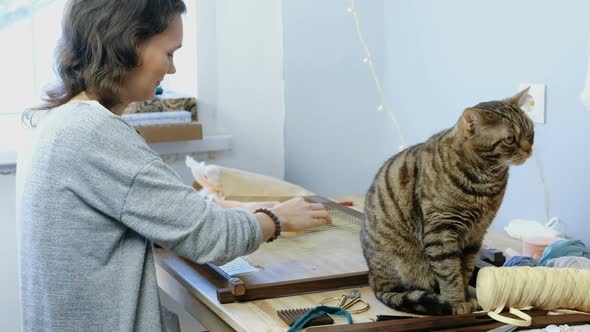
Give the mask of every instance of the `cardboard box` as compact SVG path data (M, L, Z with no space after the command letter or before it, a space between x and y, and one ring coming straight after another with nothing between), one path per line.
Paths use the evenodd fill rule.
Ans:
M201 122L194 121L186 124L160 125L135 127L148 144L149 143L182 141L193 140L199 140L203 138L202 126Z

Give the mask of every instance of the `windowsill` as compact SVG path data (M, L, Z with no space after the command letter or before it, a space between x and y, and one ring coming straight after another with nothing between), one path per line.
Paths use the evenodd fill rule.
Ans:
M160 155L166 155L184 153L192 153L207 152L222 151L231 149L231 145L232 135L216 135L214 136L207 136L200 140L199 140L159 143L150 143L149 146ZM0 152L0 174L5 173L13 173L16 169L17 152Z
M231 145L232 135L216 135L214 136L205 136L202 140L180 141L176 142L154 143L147 144L156 152L160 155L166 155L184 153L194 153L205 152L222 151L231 149Z
M11 173L15 171L16 169L16 165L17 153L15 152L0 152L0 174L7 173Z

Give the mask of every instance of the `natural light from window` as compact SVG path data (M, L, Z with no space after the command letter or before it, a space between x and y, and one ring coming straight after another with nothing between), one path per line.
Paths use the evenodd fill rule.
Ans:
M55 81L54 66L54 50L60 35L62 12L67 0L54 0L22 1L0 0L0 41L2 48L0 55L1 76L0 83L0 96L2 103L0 110L0 153L17 151L23 134L20 115L23 110L40 104L44 89L49 84ZM188 96L196 96L197 86L196 77L196 28L195 1L186 0L187 14L183 17L184 25L184 35L183 48L175 54L175 63L178 70L176 74L168 78L162 83L164 90Z

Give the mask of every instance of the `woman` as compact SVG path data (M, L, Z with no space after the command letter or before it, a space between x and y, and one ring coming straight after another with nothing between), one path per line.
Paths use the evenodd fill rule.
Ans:
M309 204L300 199L294 199L254 214L241 208L225 209L201 199L192 188L183 184L177 176L119 116L130 102L150 99L164 75L176 73L172 56L182 45L182 13L186 10L182 0L72 0L67 4L57 56L58 72L62 83L48 92L47 104L26 114L27 121L34 125L34 139L26 155L19 160L18 180L22 185L19 208L21 233L20 267L23 331L162 331L164 327L159 301L151 243L156 243L196 262L226 261L253 252L262 242L274 239L281 231L298 231L330 223L330 217L321 204Z

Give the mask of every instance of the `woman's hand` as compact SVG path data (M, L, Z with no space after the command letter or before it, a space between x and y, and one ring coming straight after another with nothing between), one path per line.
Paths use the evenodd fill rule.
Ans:
M272 210L281 220L283 224L283 231L288 232L297 232L312 228L331 224L332 220L328 212L321 203L311 203L307 202L301 197L296 197L272 207Z

